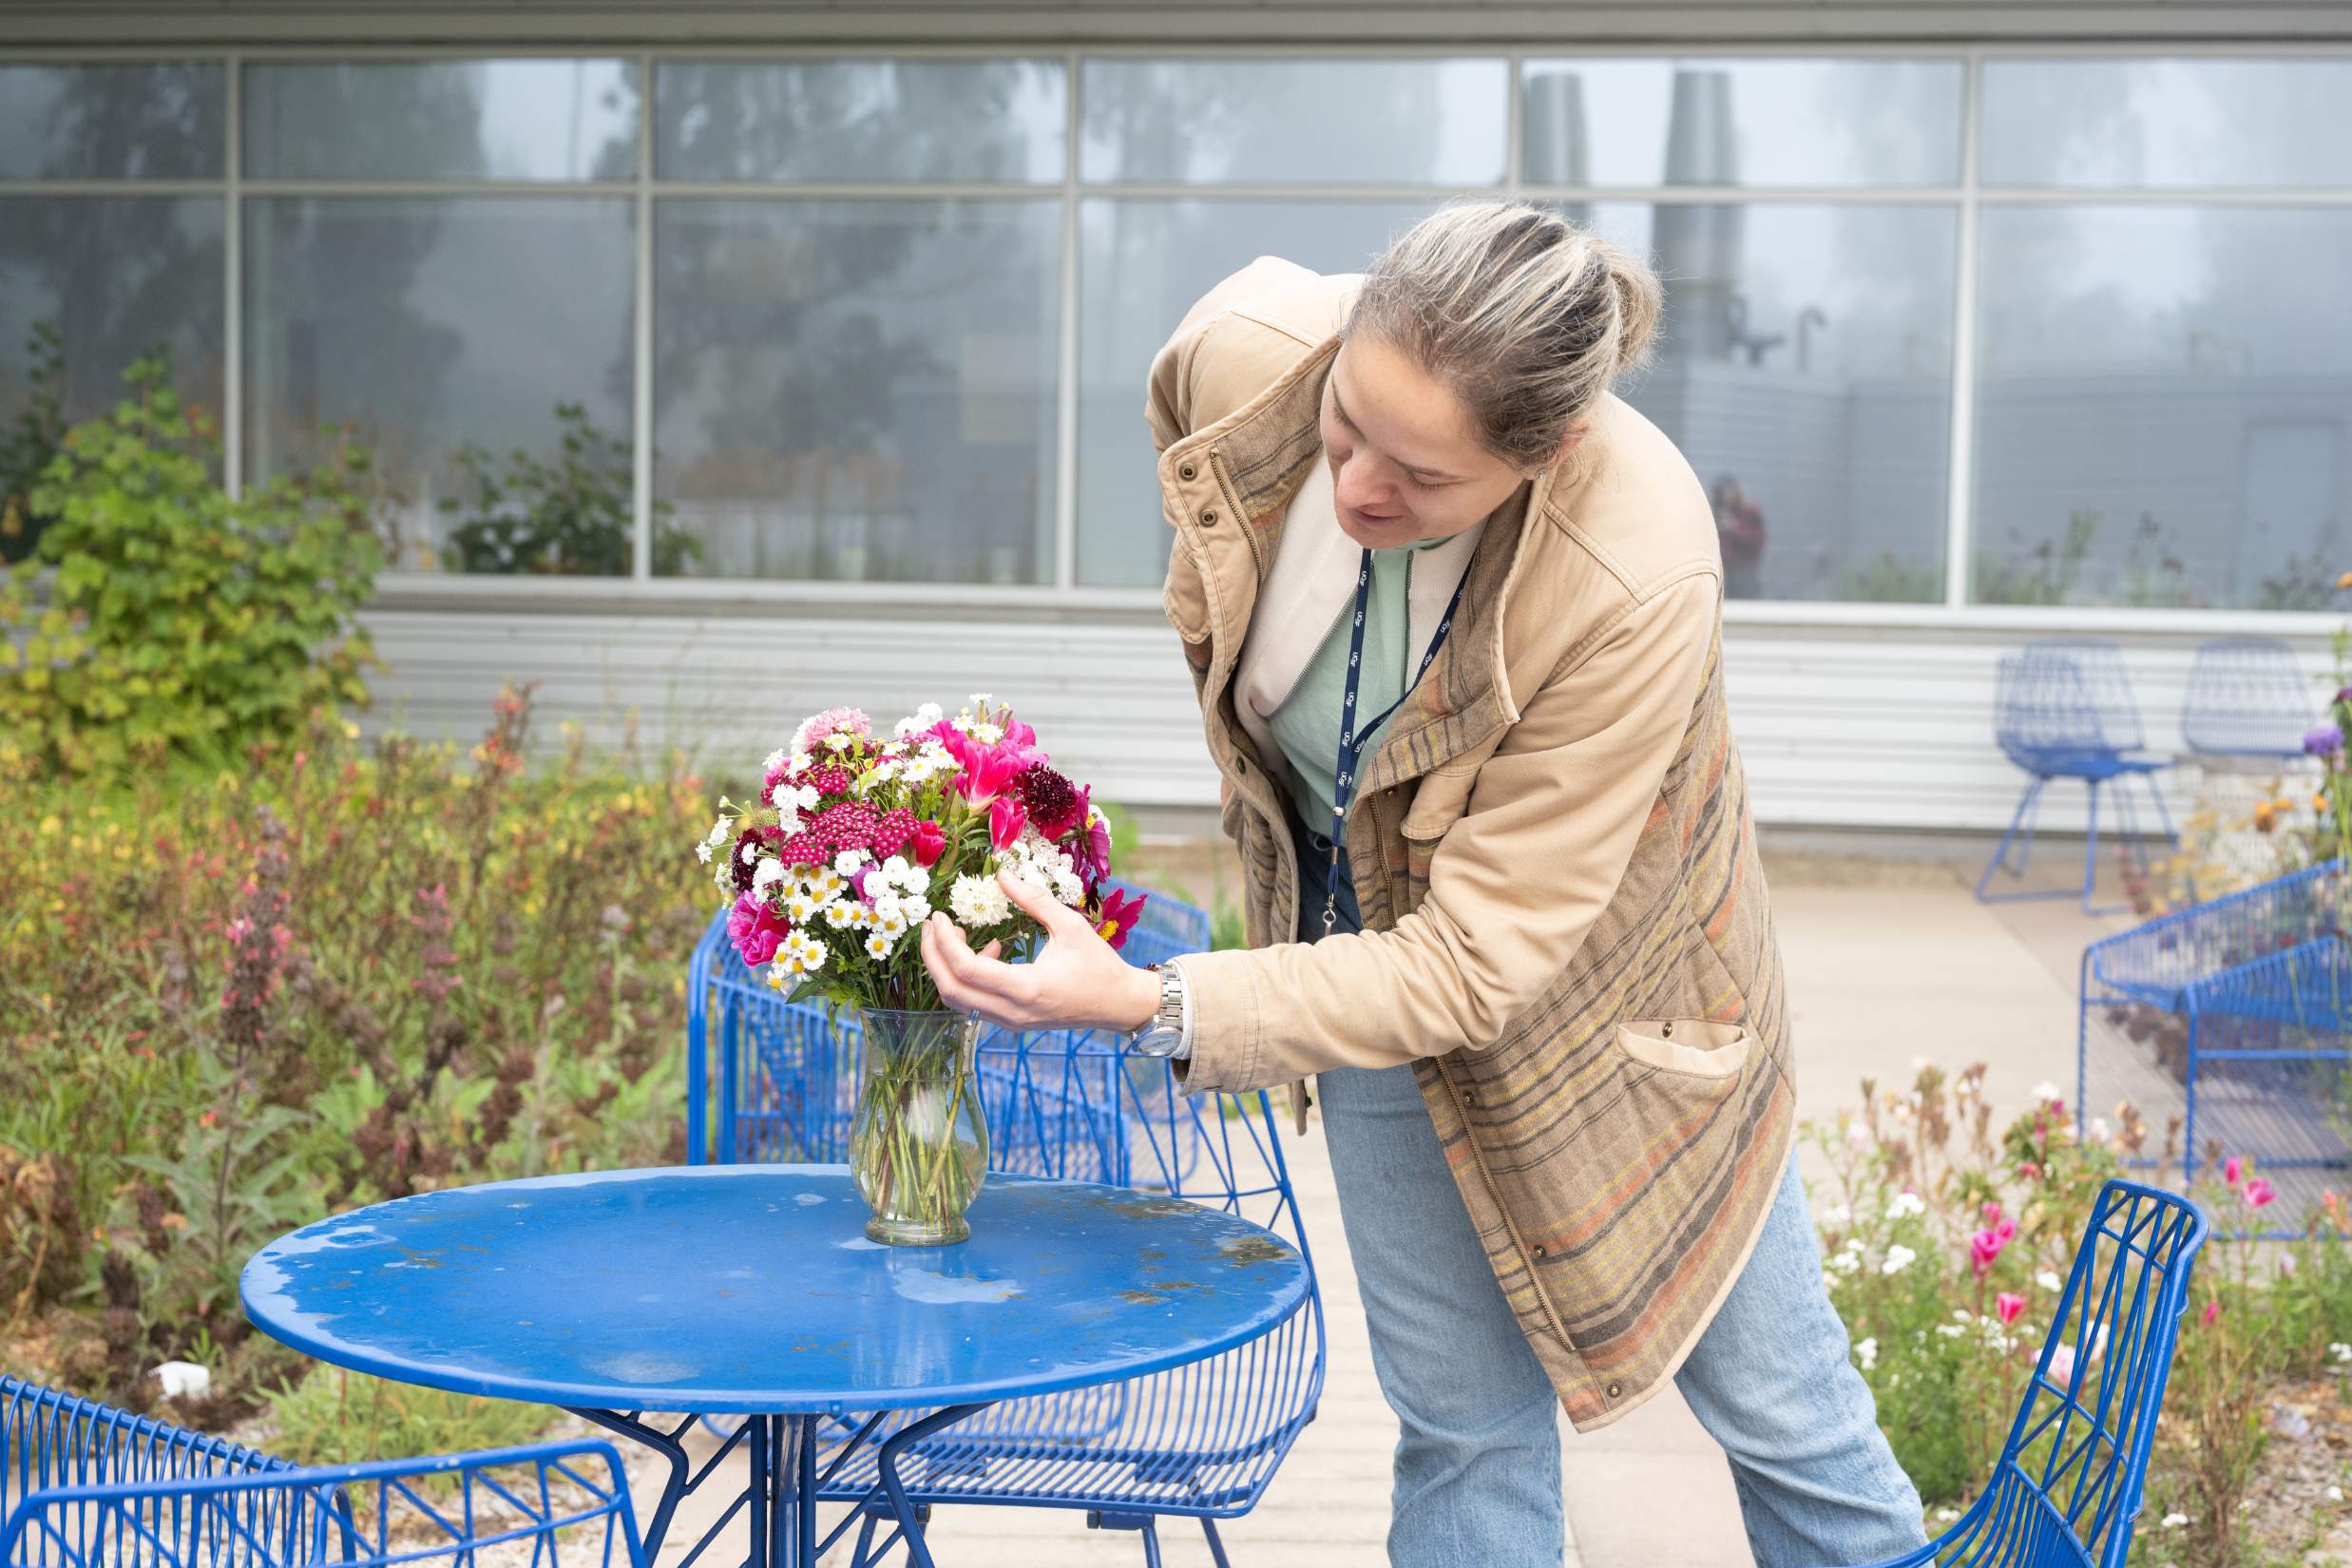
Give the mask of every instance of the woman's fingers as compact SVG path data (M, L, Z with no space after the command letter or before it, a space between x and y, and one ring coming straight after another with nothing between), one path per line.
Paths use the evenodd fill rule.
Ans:
M1036 884L1013 875L1007 870L999 869L999 882L1010 901L1041 925L1051 939L1085 933L1090 930L1082 917L1054 897L1051 892Z
M1017 1015L1027 999L1028 979L1013 966L1000 962L1001 943L993 942L975 953L965 933L945 913L936 912L922 925L921 950L945 1004L955 1010L977 1013L992 1022L1016 1026L1028 1021Z

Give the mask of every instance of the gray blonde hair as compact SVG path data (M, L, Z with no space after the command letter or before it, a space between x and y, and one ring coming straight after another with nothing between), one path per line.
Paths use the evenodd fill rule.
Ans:
M1476 201L1444 206L1393 240L1368 271L1342 330L1344 338L1368 333L1407 354L1456 392L1484 447L1517 467L1539 468L1550 461L1566 432L1610 388L1617 375L1647 361L1663 302L1660 282L1645 261L1546 209L1518 201Z

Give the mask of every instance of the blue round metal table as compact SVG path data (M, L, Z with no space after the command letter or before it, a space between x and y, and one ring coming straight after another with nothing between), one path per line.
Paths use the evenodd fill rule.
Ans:
M1131 1378L1211 1356L1274 1329L1308 1298L1308 1269L1296 1250L1254 1223L1186 1201L1115 1188L991 1173L969 1214L971 1239L946 1248L889 1249L864 1237L866 1212L845 1167L761 1165L621 1171L488 1184L400 1198L309 1225L260 1249L242 1271L242 1304L257 1328L328 1363L406 1383L564 1406L663 1454L671 1479L646 1527L648 1559L656 1554L680 1498L721 1467L690 1465L681 1439L699 1414L746 1415L727 1444L747 1448L751 1484L721 1518L749 1507L752 1568L804 1568L858 1519L887 1513L920 1564L931 1561L895 1462L908 1446L997 1401ZM820 1421L851 1433L828 1454L828 1475L899 1411L927 1411L880 1438L877 1491L819 1541L815 1512Z

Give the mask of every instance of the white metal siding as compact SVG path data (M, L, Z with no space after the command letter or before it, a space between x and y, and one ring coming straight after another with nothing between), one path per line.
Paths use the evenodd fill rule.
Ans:
M1173 633L1137 617L992 621L933 611L839 620L810 615L532 614L378 608L367 618L392 673L379 681L375 728L396 721L418 733L466 738L481 729L499 679L537 680L543 740L568 718L607 742L621 736L633 710L644 744L685 746L706 769L744 774L808 712L845 701L892 719L926 699L951 705L981 689L1017 703L1059 757L1109 798L1136 807L1213 807L1216 784L1199 737L1196 709ZM2027 632L1737 623L1726 635L1730 698L1760 818L1775 824L1946 829L1998 829L2015 804L2020 777L1991 744L1994 660ZM2179 748L2178 708L2198 632L2122 633L2152 748ZM2067 784L2053 790L2045 825L2079 827L2083 792ZM2328 657L2323 636L2295 638L2312 678L2316 715Z

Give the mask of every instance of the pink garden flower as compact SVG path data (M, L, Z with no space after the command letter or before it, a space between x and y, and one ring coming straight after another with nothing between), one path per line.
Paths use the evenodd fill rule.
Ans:
M2247 1181L2240 1192L2244 1201L2250 1208L2258 1210L2266 1206L2276 1200L2278 1195L2274 1187L2265 1178L2257 1176Z
M2075 1356L2072 1346L2062 1342L2053 1347L2050 1352L2046 1375L2051 1383L2063 1389L2070 1385L2074 1374Z
M871 734L871 720L863 710L846 707L829 708L805 720L794 733L791 750L802 754L813 754L832 734L841 733L856 736L866 736Z
M2243 1178L2243 1167L2240 1157L2232 1156L2224 1161L2223 1176L2225 1182L2233 1187L2238 1186Z
M747 892L739 895L729 915L728 928L730 939L744 963L749 966L757 967L771 962L790 932L791 927L772 909L764 900Z
M926 818L916 822L907 842L907 849L916 864L927 870L935 864L944 852L947 842L943 828L936 822Z
M1008 850L1020 838L1026 822L1026 814L1021 803L1007 794L996 798L989 807L989 823L991 845L1000 853Z
M1129 896L1119 889L1114 889L1106 894L1094 917L1095 930L1115 949L1123 947L1145 905L1148 895Z
M2004 1249L2016 1237L2017 1228L2014 1220L2003 1217L1995 1224L1975 1233L1971 1239L1970 1248L1972 1268L1979 1278L1987 1274Z
M2201 1317L2201 1326L2209 1328L2214 1324L2222 1313L2222 1305L2218 1298L2209 1301Z
M2024 1310L2026 1304L2025 1298L2020 1294L2003 1291L1996 1296L1996 1310L1999 1322L2005 1326L2015 1323Z

